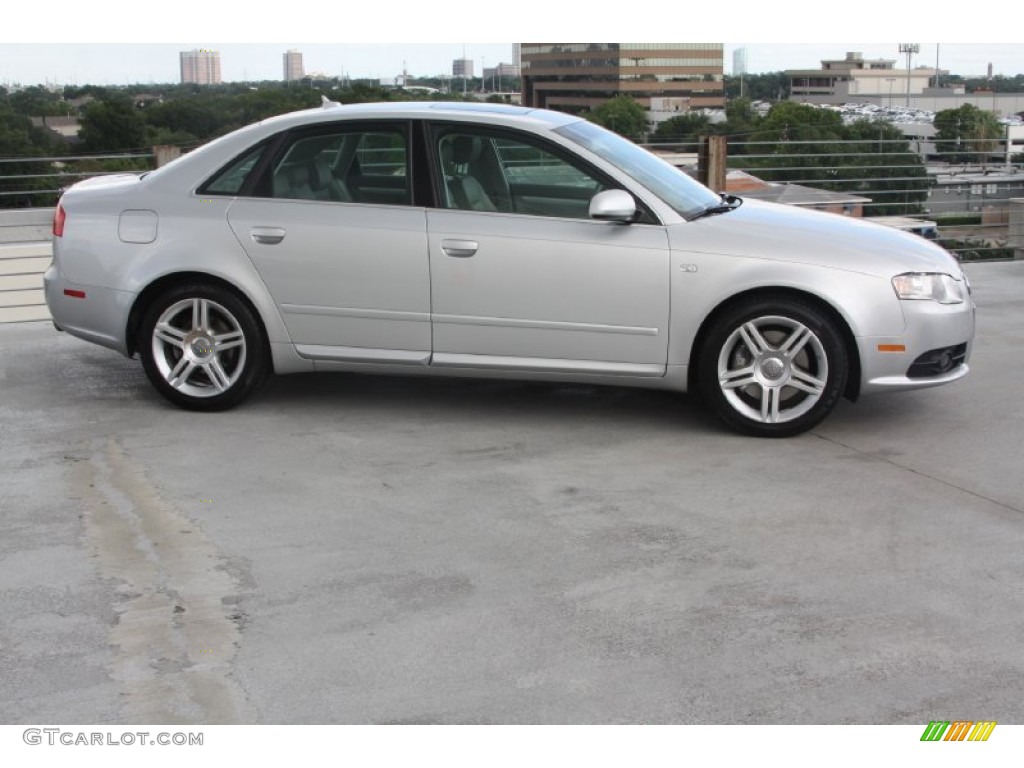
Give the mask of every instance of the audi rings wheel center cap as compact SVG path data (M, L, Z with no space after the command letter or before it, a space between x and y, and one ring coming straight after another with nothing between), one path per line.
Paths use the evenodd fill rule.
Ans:
M776 381L784 376L786 370L786 366L783 360L776 357L769 357L762 362L761 367L761 372L765 378L772 381Z
M207 360L213 356L214 350L214 345L212 340L203 334L197 334L188 339L186 347L190 353L194 361L198 362Z

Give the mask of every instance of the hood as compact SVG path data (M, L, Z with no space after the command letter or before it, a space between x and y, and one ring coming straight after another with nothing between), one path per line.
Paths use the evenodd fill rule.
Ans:
M766 259L828 267L888 278L903 272L945 272L959 277L961 266L951 254L939 246L914 234L842 215L747 199L740 207L730 212L680 224L673 228L672 241L675 250Z

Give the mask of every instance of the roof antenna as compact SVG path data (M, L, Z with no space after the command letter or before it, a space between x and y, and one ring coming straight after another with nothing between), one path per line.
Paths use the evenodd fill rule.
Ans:
M342 106L339 102L328 99L325 95L321 94L321 109L330 109Z

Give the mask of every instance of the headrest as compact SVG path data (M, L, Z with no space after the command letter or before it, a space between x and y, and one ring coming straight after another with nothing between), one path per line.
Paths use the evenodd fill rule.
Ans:
M313 190L320 190L327 187L332 175L329 165L325 158L316 158L308 164L309 184Z
M482 149L481 140L477 137L461 135L455 137L453 144L453 152L452 159L455 164L465 164L473 162L480 156Z
M309 177L309 172L307 166L297 165L288 167L287 172L287 177L289 182L295 186L300 186L308 183Z

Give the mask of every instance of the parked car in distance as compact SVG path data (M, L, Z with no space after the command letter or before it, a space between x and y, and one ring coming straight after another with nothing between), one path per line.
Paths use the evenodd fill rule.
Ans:
M744 433L768 437L798 434L821 422L842 396L930 387L965 377L974 333L974 304L958 261L936 244L903 232L842 217L715 194L650 152L584 119L552 111L489 104L393 103L342 106L326 101L323 107L269 119L224 136L153 172L91 179L68 188L55 211L53 263L45 275L46 300L58 329L130 356L138 354L154 388L176 405L203 411L229 409L250 395L271 372L334 371L513 378L693 390L725 423Z

